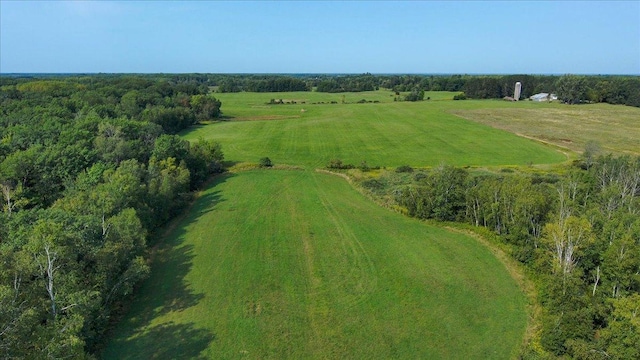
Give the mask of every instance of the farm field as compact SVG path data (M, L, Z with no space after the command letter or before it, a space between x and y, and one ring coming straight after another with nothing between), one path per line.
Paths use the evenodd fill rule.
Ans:
M365 198L341 178L313 171L335 158L357 165L366 160L369 166L435 166L443 163L458 166L497 166L559 163L578 156L588 140L611 139L603 150L618 153L634 153L638 109L605 105L566 106L562 104L484 100L450 101L455 93L426 93L431 100L415 103L393 102L394 94L388 91L356 93L237 93L216 95L223 103L225 120L198 126L180 134L186 139L211 138L221 143L227 160L233 163L254 162L267 155L278 165L295 165L301 170L255 170L232 173L219 178L194 205L188 214L156 248L153 275L142 287L127 318L120 324L103 354L106 359L198 357L223 358L510 358L518 354L527 324L525 296L498 259L473 238L392 213ZM290 104L268 105L272 98Z
M291 93L248 93L216 94L223 103L224 114L230 121L216 122L191 129L182 134L186 139L193 140L201 137L218 141L222 144L227 160L239 162L255 162L266 155L277 164L300 165L313 168L325 166L331 159L339 158L345 163L359 165L365 160L369 166L432 166L444 163L459 166L482 166L547 164L565 161L567 157L554 148L489 126L466 120L449 112L453 109L481 108L488 105L500 108L531 106L523 103L449 101L455 93L429 92L425 95L433 100L413 103L393 101L394 93L382 90L373 92L334 94L309 92ZM297 104L267 105L273 98ZM379 102L358 104L359 99Z
M517 353L526 327L525 296L501 263L474 238L444 230L381 208L356 191L342 178L312 171L256 170L222 176L204 193L156 250L152 274L140 289L128 315L119 325L102 356L107 359L166 358L264 359L347 358L479 358L511 358Z
M486 108L482 107L452 110L452 113L473 121L556 145L570 150L574 152L582 152L587 142L592 141L599 142L603 153L640 155L640 108L619 105L601 104L576 105L570 106L559 104L550 104L542 103L519 107Z

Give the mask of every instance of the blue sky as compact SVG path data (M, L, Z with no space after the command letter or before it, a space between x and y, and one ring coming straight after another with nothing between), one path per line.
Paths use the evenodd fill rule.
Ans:
M0 72L95 72L176 73L199 72L222 73L476 73L503 74L516 73L539 74L640 74L640 1L493 2L379 1L272 2L137 1L16 1L0 0Z

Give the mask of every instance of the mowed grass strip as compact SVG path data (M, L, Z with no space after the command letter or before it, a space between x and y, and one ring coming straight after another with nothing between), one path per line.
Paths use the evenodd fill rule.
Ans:
M223 103L224 115L245 120L254 117L255 121L234 121L218 122L193 128L183 134L186 139L194 140L200 137L217 140L222 144L227 160L256 162L260 157L269 156L274 162L320 168L335 158L358 166L365 160L369 166L435 166L443 163L459 166L483 166L545 164L566 161L566 156L540 143L480 124L465 120L448 112L453 109L464 105L459 101L435 100L412 103L389 100L391 91L377 91L367 93L329 94L307 93L296 93L286 94L290 99L307 97L306 104L286 105L263 105L271 98L282 94L218 94ZM353 104L308 104L313 100L320 101L322 95L326 101L344 96L349 103L351 98L382 99L380 103Z
M470 237L444 230L378 207L356 191L342 178L309 171L257 170L221 177L194 205L188 214L158 248L151 276L141 287L128 315L119 325L103 354L106 359L166 358L259 359L385 359L391 358L502 359L513 357L518 350L526 327L525 296L500 262L486 248Z
M617 105L604 104L568 105L553 103L522 103L518 106L499 104L495 101L485 102L473 101L467 109L453 109L452 113L473 121L536 139L569 149L577 153L582 153L588 141L595 141L599 143L604 153L640 155L640 108Z

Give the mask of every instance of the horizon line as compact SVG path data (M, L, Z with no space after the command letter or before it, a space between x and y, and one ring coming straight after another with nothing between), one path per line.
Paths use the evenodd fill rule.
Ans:
M540 73L475 73L453 72L436 72L432 73L426 72L382 72L378 73L366 72L0 72L0 76L33 75L57 75L61 76L66 75L189 75L193 74L212 75L374 75L383 76L406 75L434 75L441 76L464 75L478 76L481 75L487 76L504 75L521 75L544 76L574 75L589 76L640 76L640 74L622 73Z

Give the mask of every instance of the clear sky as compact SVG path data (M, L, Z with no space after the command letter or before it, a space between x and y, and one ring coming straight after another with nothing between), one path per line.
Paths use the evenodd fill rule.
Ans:
M185 73L198 72L221 73L476 73L502 74L515 73L538 74L640 74L640 1L555 1L447 2L425 1L316 1L312 2L154 1L18 1L0 0L0 72L86 72Z

